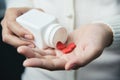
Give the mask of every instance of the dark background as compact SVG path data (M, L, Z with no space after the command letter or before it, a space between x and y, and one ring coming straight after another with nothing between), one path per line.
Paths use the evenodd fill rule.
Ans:
M0 80L20 80L21 75L24 70L24 67L22 65L23 60L25 59L22 55L18 54L15 48L7 44L2 41L2 33L1 35L2 31L2 28L0 24ZM5 4L4 0L0 0L0 10L3 9L5 9ZM1 18L0 19L0 23L1 21L3 17Z

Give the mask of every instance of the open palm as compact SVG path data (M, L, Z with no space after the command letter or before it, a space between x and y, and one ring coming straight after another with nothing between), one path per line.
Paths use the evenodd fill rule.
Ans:
M108 26L102 25L95 25L91 24L93 25L85 25L77 29L70 34L68 39L68 43L70 42L74 42L76 44L76 48L71 52L67 54L65 54L60 51L56 49L53 49L49 48L45 50L41 50L36 48L32 48L25 46L21 46L18 48L18 52L22 54L27 57L28 57L24 62L24 66L29 67L35 67L42 68L50 70L64 70L77 69L83 66L84 66L99 56L101 56L100 55L104 49L106 47L110 45L112 41L112 34L111 30L106 27Z

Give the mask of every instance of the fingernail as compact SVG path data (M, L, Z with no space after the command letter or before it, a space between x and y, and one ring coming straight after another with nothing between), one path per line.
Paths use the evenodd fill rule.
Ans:
M31 39L29 40L33 39L33 36L28 34L23 36L25 37L23 38L27 39Z
M36 46L32 44L29 44L28 47L33 48Z

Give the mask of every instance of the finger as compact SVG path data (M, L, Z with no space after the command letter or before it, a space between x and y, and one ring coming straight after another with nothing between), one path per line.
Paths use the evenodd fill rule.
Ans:
M25 46L21 46L17 48L18 53L22 54L23 55L28 58L34 58L36 56L34 52L32 52L34 51Z
M27 67L35 67L39 68L37 67L50 70L64 70L65 62L66 64L65 60L59 59L50 60L48 59L42 59L34 58L30 58L32 59L28 59L24 61L23 65Z
M17 48L17 51L21 54L28 58L41 58L42 56L46 56L47 59L49 57L47 56L45 55L51 55L49 54L48 54L42 50L41 50L37 48L38 49L34 48L31 48L27 46L21 46Z
M3 41L9 44L15 46L13 47L17 47L21 45L31 45L29 46L34 47L34 44L30 42L26 41L24 41L19 38L10 31L7 26L6 19L4 17L4 21L3 19L1 23L2 25L2 37Z
M101 52L102 53L101 49L94 47L96 46L89 46L91 45L84 47L84 51L80 51L80 49L76 48L78 49L73 52L78 55L73 59L68 62L65 67L65 69L69 70L72 69L79 69L77 68L82 67L86 65L93 60L99 56L100 56ZM75 53L75 51L76 51L76 52Z
M84 49L83 48L85 47L81 46L77 47L79 46L77 46L74 50L70 55L71 56L68 56L69 61L68 59L67 62L65 66L65 69L68 70L74 69L74 70L79 68L83 65L84 57Z
M17 47L21 45L27 45L33 47L34 47L34 44L32 42L24 41L14 35L5 27L4 29L3 27L2 33L2 37L3 41L9 44L15 46L13 47Z
M18 53L22 54L23 55L28 58L41 58L43 57L39 54L41 53L36 53L33 48L31 48L27 46L21 46L17 48Z
M38 53L39 53L44 56L47 55L54 55L55 56L56 55L55 51L56 50L51 48L43 49L35 48L34 51Z
M8 27L13 33L19 37L21 37L29 40L33 40L34 39L32 33L27 30L20 25L15 21L10 21L12 22L7 22L7 23L9 27Z
M31 33L27 30L25 29L20 25L16 22L16 18L21 15L21 14L26 12L27 11L31 9L29 8L19 8L19 11L18 8L8 8L10 9L6 10L6 15L4 20L6 20L7 26L13 33L20 37L24 37L28 39L33 39L33 37ZM26 35L26 36L25 37L25 35Z
M24 38L33 40L33 35L29 31L23 28L21 25L18 24L16 21L16 19L18 16L11 16L8 18L11 19L10 21L13 21L13 23L10 23L11 24L11 27L14 27L10 29L13 31L17 36L24 37ZM17 10L17 12L20 15L30 10L31 8L17 8L15 10ZM43 12L43 10L39 8L37 9ZM12 13L11 14L12 15ZM14 8L13 8L14 9ZM8 22L9 23L9 22ZM21 32L22 31L22 32Z

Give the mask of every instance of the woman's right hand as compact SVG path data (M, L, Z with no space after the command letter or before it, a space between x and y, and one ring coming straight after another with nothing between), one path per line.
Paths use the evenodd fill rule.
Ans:
M32 47L34 47L34 43L33 45L32 41L34 39L32 34L28 31L25 29L20 25L16 22L16 18L29 10L31 9L29 8L8 8L6 11L4 18L1 23L2 27L2 37L3 41L15 47L21 46L22 45L26 45Z

